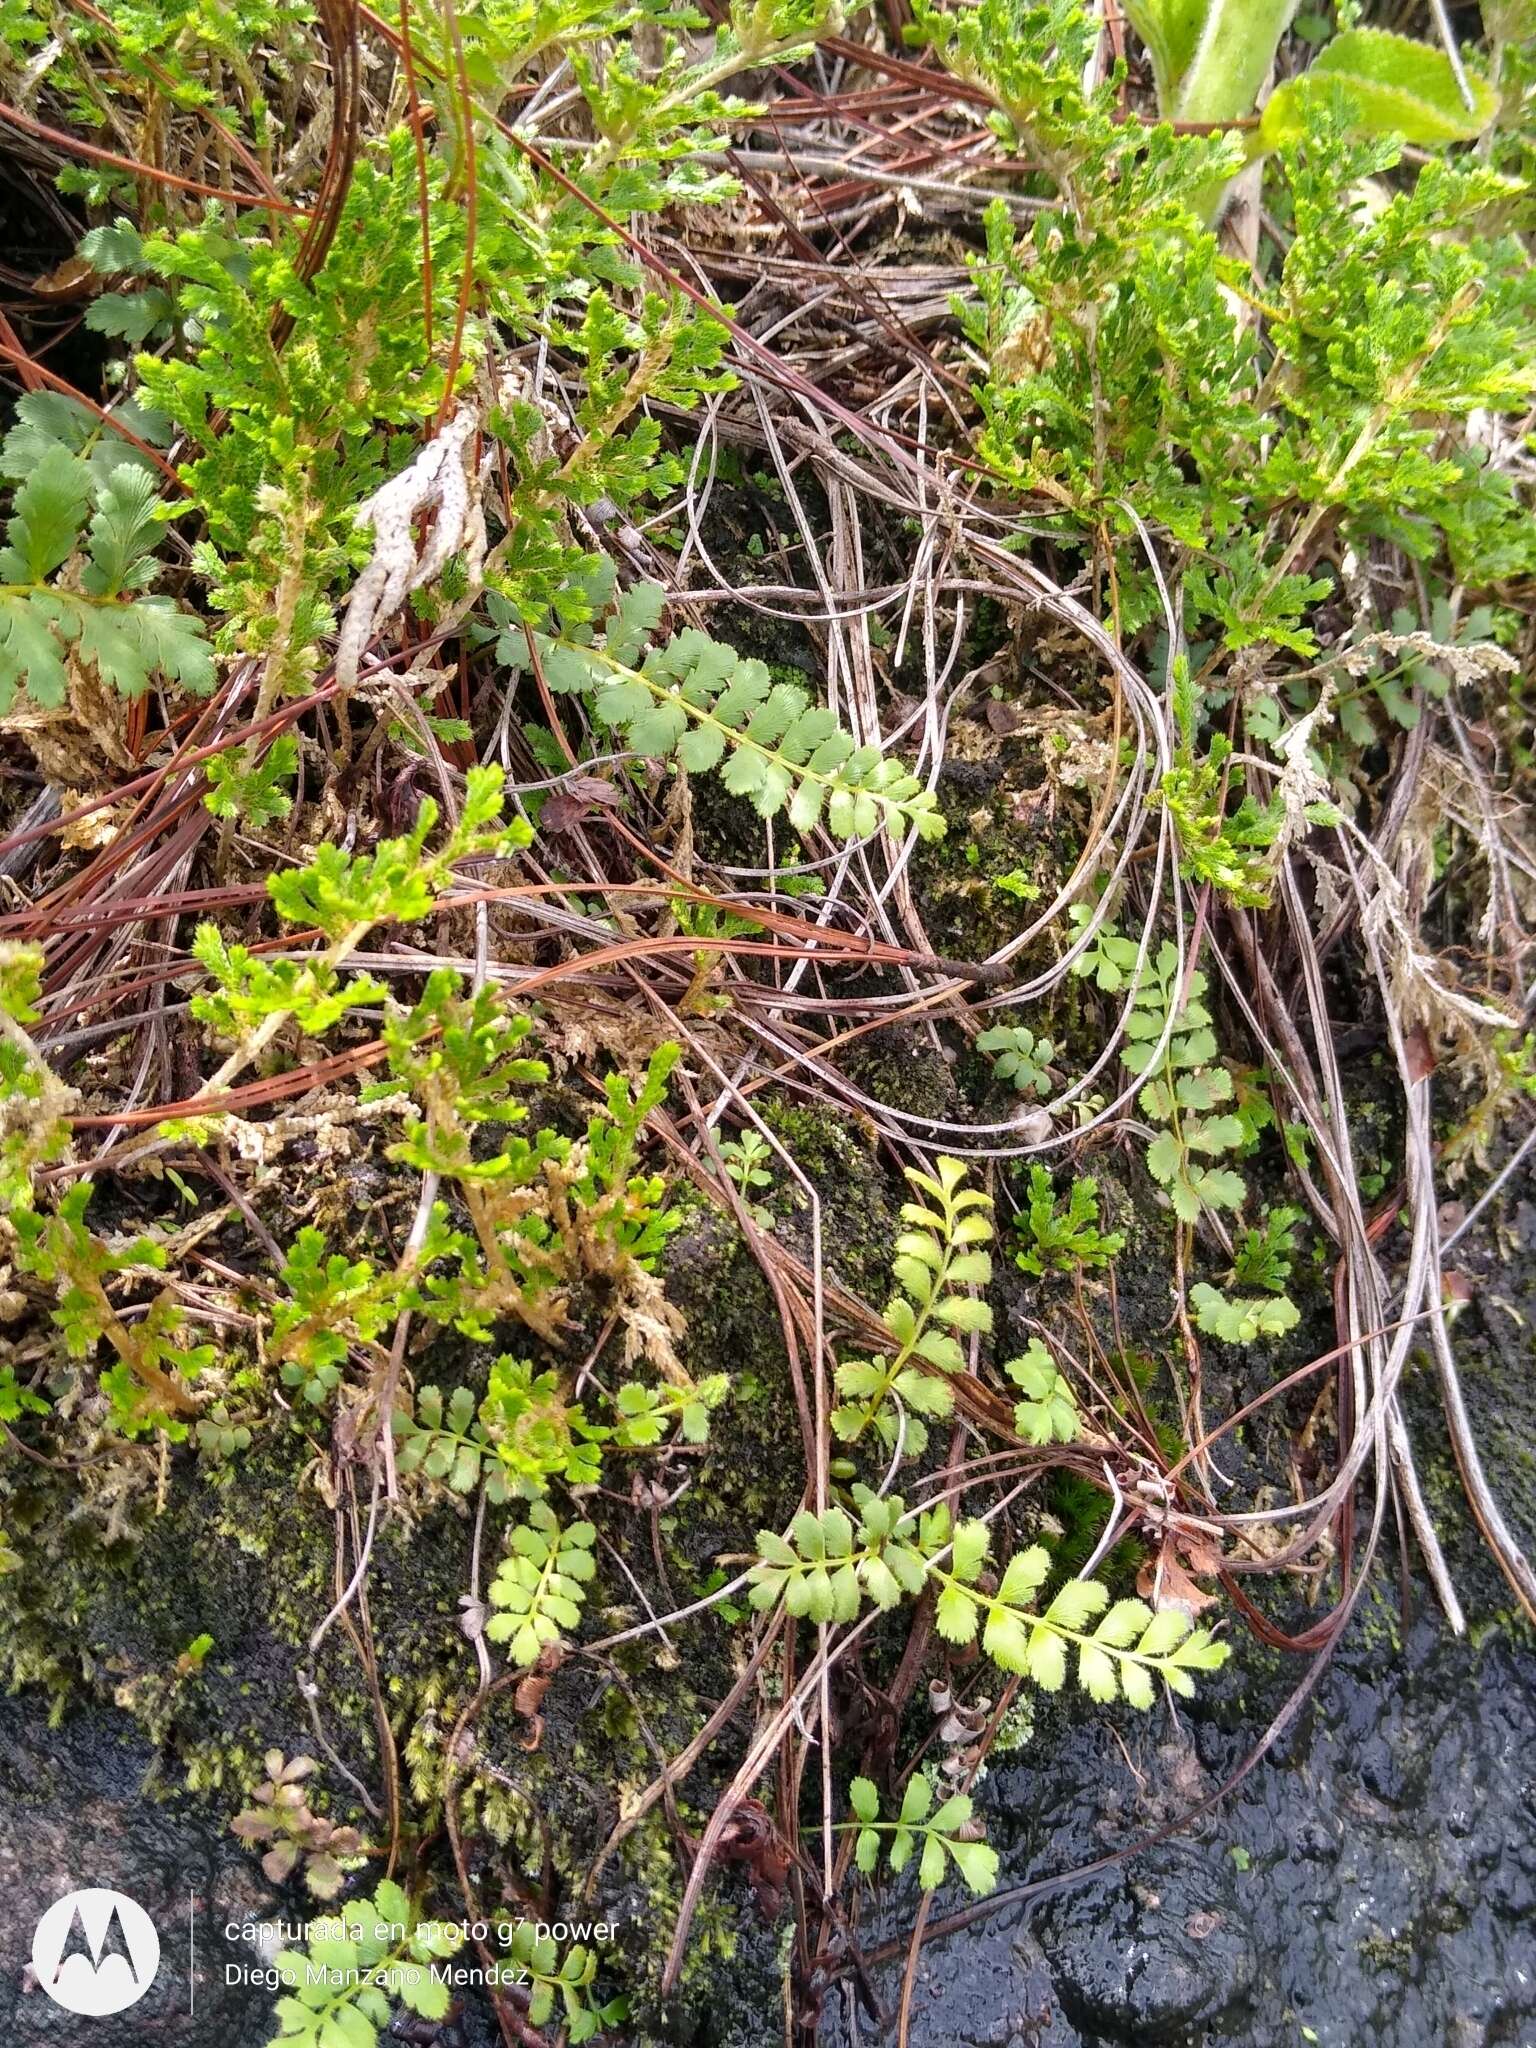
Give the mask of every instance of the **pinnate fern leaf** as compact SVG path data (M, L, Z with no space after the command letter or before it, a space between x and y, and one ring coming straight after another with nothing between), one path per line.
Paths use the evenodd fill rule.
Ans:
M856 741L799 684L774 680L767 667L691 627L641 652L661 613L665 595L656 585L642 584L623 594L610 617L602 642L537 633L533 637L543 677L553 691L585 695L595 718L639 754L699 773L717 769L730 792L748 798L765 819L786 811L795 830L808 833L821 822L838 840L869 836L883 828L914 828L925 840L941 837L945 826L933 796L902 763ZM519 636L507 633L497 647L503 659L519 659Z

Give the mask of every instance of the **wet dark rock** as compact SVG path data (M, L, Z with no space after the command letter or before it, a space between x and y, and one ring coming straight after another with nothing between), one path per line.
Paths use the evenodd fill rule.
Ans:
M1038 1906L1019 1933L1020 1908L960 1932L923 1960L930 1996L914 2010L913 2048L1006 2041L1008 1958L1033 1937L1043 2000L1079 2048L1295 2047L1308 2027L1319 2048L1444 2048L1447 2043L1536 2045L1536 1651L1496 1631L1480 1649L1421 1618L1398 1652L1389 1638L1390 1609L1370 1600L1289 1740L1261 1762L1208 1822ZM1004 1850L1003 1885L1043 1878L1124 1845L1169 1817L1165 1792L1176 1756L1145 1723L1121 1723L1129 1755L1148 1782L1143 1792L1103 1723L1054 1727L1045 1715L1028 1747L996 1768L979 1792L992 1839ZM1216 1698L1181 1710L1209 1776L1195 1794L1236 1769L1302 1669L1300 1663L1242 1677L1247 1712L1231 1727ZM892 1929L910 1915L910 1900L891 1901ZM899 1967L879 1987L892 2004L899 1993Z
M8 1820L0 1849L0 2039L21 2048L189 2048L259 2048L270 2037L272 1994L266 1987L224 1984L224 1961L250 1961L222 1938L226 1920L264 1917L276 1908L255 1864L216 1813L187 1798L145 1796L158 1756L124 1713L107 1706L77 1710L51 1731L29 1701L0 1699L0 1808ZM85 2018L59 2008L31 1983L29 1959L34 1924L47 1905L72 1890L93 1886L119 1889L145 1907L159 1934L162 1958L153 1985L135 2005L112 2017ZM189 1912L198 1963L195 2010L189 1992Z
M1241 2009L1257 1968L1250 1927L1231 1886L1205 1863L1184 1871L1172 1866L1165 1880L1150 1859L1109 1900L1069 1899L1049 1919L1042 1936L1066 2013L1086 2036L1151 2042L1182 2041L1195 2023L1217 2021Z

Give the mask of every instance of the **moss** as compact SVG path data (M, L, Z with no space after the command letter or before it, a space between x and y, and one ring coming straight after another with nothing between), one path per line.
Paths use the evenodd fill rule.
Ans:
M959 960L984 960L1033 922L1039 906L1048 904L1077 861L1092 806L1078 792L1064 804L1048 801L1039 746L1023 737L1001 738L982 719L955 722L937 790L950 823L944 839L917 847L911 865L913 886L923 907L924 930L937 953ZM996 885L1005 875L1040 893L1026 899ZM1036 1010L1030 1020L1037 1027L1044 1012Z
M7 1516L34 1541L46 1529L49 1566L0 1581L0 1614L14 1682L49 1684L59 1704L91 1684L111 1692L165 1751L170 1772L229 1817L244 1804L270 1746L291 1754L316 1748L297 1682L311 1636L337 1596L337 1513L331 1452L302 1428L280 1425L235 1463L209 1467L184 1450L173 1455L164 1513L144 1493L124 1539L108 1545L78 1508L70 1476L28 1466L14 1484ZM737 1632L718 1616L695 1623L673 1657L647 1637L619 1650L612 1665L570 1661L545 1693L538 1746L507 1692L494 1696L476 1727L476 1761L461 1782L466 1836L488 1846L476 1854L479 1903L490 1911L543 1882L546 1854L569 1898L631 1797L686 1745L736 1677ZM698 1210L671 1249L672 1292L687 1316L686 1356L696 1373L726 1367L752 1390L717 1413L709 1451L673 1470L689 1481L659 1527L668 1579L685 1597L753 1527L785 1521L800 1498L799 1459L783 1455L794 1406L773 1304L760 1270L726 1220ZM405 1787L406 1836L439 1840L433 1863L447 1911L457 1893L435 1815L447 1738L476 1684L476 1662L458 1624L470 1576L472 1522L462 1503L417 1500L379 1518L370 1559L367 1621ZM680 1848L660 1807L624 1843L604 1875L595 1910L623 1925L607 1989L635 2000L637 2038L722 2039L713 2024L722 2004L767 2018L761 2034L744 2020L738 2040L777 2039L782 1930L763 1924L737 1872L712 1881L694 1928L682 1985L663 2022L655 1998L686 1875ZM347 1627L332 1627L316 1664L317 1713L337 1756L366 1785L383 1785L373 1697ZM880 1171L860 1131L826 1127L821 1136L828 1187L845 1185L854 1161L882 1267L892 1225ZM627 1581L603 1552L590 1612L598 1632L617 1631L644 1617ZM736 1755L729 1740L679 1790L690 1833L700 1832ZM583 1504L615 1551L634 1559L645 1526L616 1488ZM446 1339L417 1364L418 1379L483 1380L486 1350ZM340 1773L326 1765L316 1782L315 1805L378 1835ZM515 1510L490 1511L480 1573L485 1584ZM175 1659L205 1630L215 1643L197 1676L176 1678Z
M760 1105L763 1118L816 1190L822 1205L822 1253L842 1283L868 1300L882 1301L888 1288L890 1254L905 1191L895 1172L887 1173L875 1151L874 1127L829 1105L807 1105L788 1098L774 1098ZM813 1245L809 1214L803 1209L790 1209L777 1233L804 1261L812 1257Z

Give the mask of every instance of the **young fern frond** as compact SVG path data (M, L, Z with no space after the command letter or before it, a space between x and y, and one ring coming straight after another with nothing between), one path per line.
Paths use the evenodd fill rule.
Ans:
M999 1080L1009 1081L1019 1093L1046 1094L1050 1088L1049 1064L1056 1055L1052 1041L1037 1037L1027 1027L998 1025L980 1033L975 1041L977 1050L990 1056L993 1071Z
M279 1952L272 1966L288 1989L274 2008L278 2031L268 2048L371 2048L390 2024L395 1999L423 2021L442 2022L453 2003L448 1981L432 1967L456 1955L465 1937L457 1923L424 1921L400 1885L386 1879L370 1899L347 1899L330 1916L318 1918L305 1929L307 1947Z
M1043 1691L1059 1692L1067 1675L1069 1650L1076 1648L1078 1682L1095 1700L1105 1704L1123 1696L1127 1703L1144 1711L1154 1704L1154 1678L1161 1677L1181 1696L1194 1694L1193 1671L1219 1669L1229 1654L1228 1646L1192 1624L1183 1610L1170 1606L1156 1613L1139 1600L1127 1598L1111 1605L1108 1589L1096 1579L1069 1579L1042 1611L1036 1598L1051 1570L1050 1554L1039 1544L1013 1556L993 1594L979 1586L991 1541L984 1523L970 1521L955 1528L949 1569L930 1564L930 1577L941 1587L935 1609L935 1628L945 1640L958 1646L973 1643L980 1628L984 1653L1002 1670L1027 1677ZM1102 1614L1096 1629L1088 1636L1086 1624Z
M601 1476L601 1446L614 1432L591 1423L581 1403L567 1401L555 1372L535 1373L529 1362L504 1355L491 1366L487 1393L477 1408L471 1391L460 1386L445 1407L439 1388L422 1387L411 1419L397 1412L393 1427L401 1443L396 1466L404 1472L420 1469L427 1478L444 1481L454 1493L469 1493L484 1476L487 1500L499 1506L511 1498L542 1499L552 1477L574 1486L597 1484Z
M1258 1227L1249 1227L1235 1249L1232 1276L1239 1285L1262 1288L1277 1295L1284 1292L1294 1266L1296 1252L1295 1229L1303 1214L1299 1208L1282 1204L1265 1211Z
M758 1562L749 1572L751 1605L761 1610L782 1603L786 1613L818 1623L851 1623L868 1601L884 1611L932 1587L937 1593L933 1624L944 1641L961 1647L977 1640L996 1666L1053 1693L1065 1683L1069 1652L1076 1649L1078 1683L1098 1702L1122 1698L1141 1710L1152 1706L1157 1676L1186 1697L1194 1691L1193 1671L1219 1669L1229 1648L1172 1606L1155 1613L1138 1599L1110 1603L1109 1591L1099 1580L1069 1579L1044 1609L1037 1597L1053 1566L1049 1553L1038 1544L1012 1557L998 1582L987 1572L991 1534L980 1519L953 1524L947 1505L910 1512L896 1495L883 1500L857 1487L858 1525L839 1507L798 1513L785 1536L766 1530L758 1532ZM1086 1625L1103 1616L1090 1636Z
M865 838L882 829L914 829L924 840L940 838L946 828L935 799L903 765L872 746L858 746L827 708L814 704L799 684L773 681L768 667L691 627L644 651L666 599L658 585L640 583L619 598L600 645L582 636L590 629L574 626L559 638L535 631L533 641L543 679L554 692L585 695L596 722L621 736L626 747L648 758L700 773L717 768L728 791L749 798L765 819L786 811L795 830L806 834L822 822L835 839ZM525 658L520 631L503 633L497 654L515 665Z
M280 1275L289 1293L274 1308L270 1352L279 1362L284 1383L299 1390L310 1406L321 1406L336 1387L352 1341L365 1345L377 1339L405 1303L402 1276L392 1269L378 1270L369 1259L350 1260L341 1252L329 1253L323 1232L306 1225L294 1241Z
M660 1444L675 1423L678 1442L698 1444L708 1441L711 1413L723 1403L730 1391L730 1378L725 1372L705 1376L693 1386L652 1386L640 1381L627 1381L616 1390L613 1403L617 1419L613 1438L620 1449L644 1449Z
M237 1040L233 1050L200 1092L199 1100L216 1097L294 1016L308 1029L324 1029L356 1001L377 999L383 989L369 977L342 985L336 972L378 923L413 922L425 916L452 882L455 863L477 856L505 857L531 843L531 829L522 818L503 819L504 781L503 771L482 766L469 769L460 814L433 852L426 847L440 814L435 800L424 798L411 833L381 841L369 855L350 856L333 843L321 844L312 862L271 873L266 886L276 914L290 923L317 928L329 942L323 951L292 970L265 962L241 947L226 947L215 926L200 926L193 950L219 983L219 994L197 998L200 1015Z
M1147 1149L1147 1165L1156 1180L1167 1189L1176 1214L1183 1223L1195 1223L1203 1208L1240 1208L1247 1192L1244 1178L1235 1168L1215 1163L1244 1144L1247 1133L1241 1119L1223 1107L1234 1098L1232 1075L1221 1065L1210 1013L1203 1001L1207 977L1197 970L1188 977L1184 1003L1174 1014L1172 1032L1159 1058L1153 1060L1179 993L1178 950L1166 940L1145 966L1126 1024L1127 1041L1120 1058L1129 1072L1148 1077L1137 1100L1146 1117L1163 1127Z
M1073 1389L1057 1367L1046 1345L1037 1337L1031 1341L1025 1354L1004 1364L1004 1373L1020 1388L1023 1398L1015 1403L1014 1428L1025 1442L1040 1448L1053 1442L1074 1442L1080 1434L1081 1420Z
M903 1526L910 1519L901 1496L878 1497L860 1486L853 1491L860 1518L856 1528L844 1510L834 1505L818 1513L806 1508L795 1516L787 1538L767 1529L757 1532L759 1562L749 1572L751 1604L762 1611L782 1602L787 1613L819 1623L855 1620L865 1598L884 1611L921 1593L928 1579L924 1540L931 1534L931 1517L923 1516L914 1531Z
M591 1523L579 1522L563 1527L548 1505L540 1501L530 1508L528 1521L511 1533L512 1555L503 1561L489 1590L490 1603L496 1610L485 1627L492 1641L509 1642L512 1661L521 1668L533 1665L544 1648L578 1625L587 1585L596 1572L592 1553L597 1534Z
M965 1167L949 1156L938 1159L936 1179L909 1168L906 1178L922 1200L905 1204L900 1215L908 1227L898 1238L892 1272L900 1290L885 1308L884 1321L896 1345L894 1357L880 1362L851 1357L838 1365L836 1389L847 1398L831 1415L832 1429L845 1443L857 1443L872 1427L888 1449L902 1436L905 1455L920 1455L928 1439L921 1416L946 1417L953 1409L953 1394L941 1376L961 1370L964 1356L955 1331L989 1333L992 1313L986 1303L963 1290L989 1284L992 1264L985 1248L991 1241L990 1196L963 1186Z
M223 1039L236 1043L272 1016L290 1017L306 1036L319 1037L331 1029L352 1007L382 1003L389 996L386 986L367 973L342 980L317 960L267 959L238 944L228 944L212 922L197 927L191 951L217 987L197 993L191 998L191 1013Z
M1073 1180L1065 1210L1058 1211L1050 1170L1036 1163L1030 1170L1030 1204L1014 1218L1016 1226L1031 1242L1016 1255L1016 1263L1024 1272L1039 1276L1052 1272L1072 1273L1080 1268L1100 1268L1110 1263L1124 1246L1124 1233L1099 1231L1098 1183L1092 1176Z
M1196 1282L1189 1290L1189 1303L1200 1331L1227 1342L1246 1345L1262 1337L1281 1336L1296 1326L1300 1318L1298 1307L1286 1296L1229 1297L1207 1282Z
M523 1920L514 1924L502 1922L497 1937L505 1949L506 1960L503 1966L508 1983L517 1987L527 1999L528 2020L532 2028L542 2028L559 2006L566 2037L575 2048L628 2016L628 2001L620 1996L600 2006L593 2003L592 1988L599 1966L598 1952L581 1944L571 1944L561 1957L554 1939L541 1931L539 1923Z
M906 1868L918 1840L922 1841L918 1878L923 1891L932 1891L942 1882L951 1861L971 1892L983 1896L995 1888L999 1866L998 1853L980 1839L972 1799L964 1793L951 1794L935 1811L931 1783L921 1772L915 1772L907 1782L896 1821L880 1821L878 1789L870 1779L856 1778L850 1787L850 1802L856 1819L844 1827L856 1827L855 1862L860 1871L871 1876L878 1866L883 1836L889 1836L886 1861L894 1873Z
M129 1438L158 1430L173 1440L183 1440L197 1404L186 1383L216 1362L212 1344L184 1345L181 1313L169 1289L158 1295L141 1318L124 1319L107 1291L121 1274L142 1280L165 1271L168 1259L163 1244L148 1235L110 1245L85 1221L95 1183L84 1178L71 1185L50 1215L27 1206L13 1213L16 1265L57 1288L60 1304L51 1314L71 1358L88 1360L103 1338L117 1355L117 1362L99 1374L100 1389L109 1400L116 1425Z

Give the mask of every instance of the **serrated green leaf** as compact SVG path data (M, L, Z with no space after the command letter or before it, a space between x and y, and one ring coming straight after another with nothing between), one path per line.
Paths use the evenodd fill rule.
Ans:
M859 1777L854 1779L849 1789L850 1803L855 1816L866 1823L876 1821L879 1816L879 1800L878 1791L872 1780Z
M985 1842L951 1840L946 1845L969 1891L979 1896L990 1894L996 1887L999 1871L999 1853Z
M75 547L89 504L90 473L85 463L62 447L48 447L17 488L6 530L10 548L0 560L0 578L13 582L41 582L63 563Z
M905 1788L899 1811L900 1822L912 1826L925 1820L932 1806L932 1787L922 1772L918 1771L910 1777Z
M1038 1626L1031 1632L1026 1655L1027 1676L1045 1692L1058 1692L1064 1683L1066 1671L1066 1654L1064 1640L1044 1626Z

